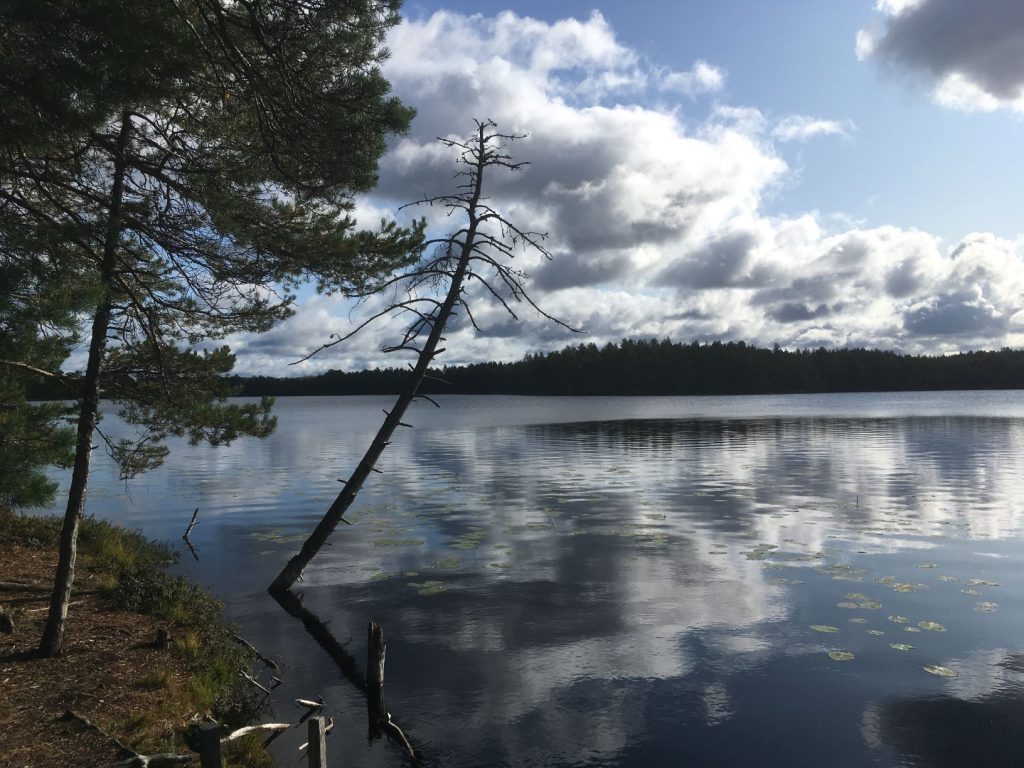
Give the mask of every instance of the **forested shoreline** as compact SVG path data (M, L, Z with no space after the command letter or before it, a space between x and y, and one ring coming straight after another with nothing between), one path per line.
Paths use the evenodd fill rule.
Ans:
M945 356L911 356L888 351L860 349L822 349L793 351L755 347L741 342L683 343L652 339L624 341L600 347L592 343L569 346L559 351L529 355L514 363L488 362L440 368L420 388L427 394L602 395L693 395L997 389L1024 389L1024 350L977 351ZM241 396L291 396L392 394L400 391L407 379L408 369L389 368L347 372L335 369L316 376L281 378L261 376L232 378Z

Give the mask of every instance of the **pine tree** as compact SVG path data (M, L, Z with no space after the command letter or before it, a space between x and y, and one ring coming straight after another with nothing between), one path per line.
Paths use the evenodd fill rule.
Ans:
M76 449L51 608L39 651L46 655L60 654L73 580L78 526L83 515L93 442L98 434L127 477L160 463L166 451L162 440L171 434L221 444L243 435L265 436L273 427L269 400L245 406L224 403L231 392L224 377L235 362L229 350L215 341L235 332L263 332L290 313L296 287L306 277L337 290L358 291L376 276L408 261L421 239L421 229L401 230L389 224L374 232L354 231L352 194L372 187L387 134L405 130L412 113L392 97L379 70L385 32L399 20L394 0L101 0L109 15L104 23L89 14L79 31L53 37L97 52L98 87L78 92L79 77L65 84L66 92L84 103L71 111L33 103L29 84L43 78L42 68L70 57L46 41L47 24L78 6L71 0L7 0L5 8L21 26L5 38L41 44L28 65L11 61L19 46L0 48L0 72L9 63L17 76L0 79L0 103L18 102L17 125L31 125L33 114L56 116L40 140L29 135L0 142L0 219L15 222L32 248L0 235L0 255L18 268L44 267L86 297L88 364L78 378L45 371L31 359L6 359L8 367L69 381L78 400ZM118 401L122 418L141 427L138 440L113 442L97 429L100 397ZM31 21L41 2L43 22Z

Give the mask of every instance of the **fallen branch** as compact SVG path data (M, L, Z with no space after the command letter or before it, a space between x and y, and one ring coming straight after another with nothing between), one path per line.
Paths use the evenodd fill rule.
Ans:
M191 531L198 521L197 519L198 515L199 508L196 507L193 514L191 521L182 537L183 539L188 540Z
M27 613L31 613L48 611L51 609L47 606L43 607L31 609L25 609L24 612ZM67 603L69 608L76 605L80 605L83 601L75 601Z
M242 677L256 687L263 691L268 695L270 695L271 691L260 683L260 682L250 675L244 672L240 672L241 677Z
M167 768L174 766L187 765L196 759L197 755L184 755L168 753L164 753L153 755L144 755L137 752L86 718L66 709L61 719L77 721L87 728L95 731L113 743L120 752L128 756L124 759L108 765L104 768Z
M197 755L181 755L169 753L163 753L149 756L138 754L124 760L109 764L103 768L167 768L189 764L195 761Z
M0 581L0 590L9 591L36 591L49 592L52 588L44 585L28 584L24 583Z
M134 750L126 745L114 736L103 730L103 729L86 718L75 713L69 709L65 709L62 719L77 721L87 728L95 731L112 743L125 755L139 756Z
M276 672L281 671L277 663L264 655L252 644L237 634L231 633L230 636L233 640L247 648L261 661L268 667Z

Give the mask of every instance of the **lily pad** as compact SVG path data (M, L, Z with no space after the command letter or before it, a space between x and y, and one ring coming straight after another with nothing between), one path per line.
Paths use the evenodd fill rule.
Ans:
M998 604L993 602L985 601L980 601L976 603L975 611L980 612L994 612L998 608Z
M425 544L424 539L402 538L382 538L374 541L374 547L388 547L421 546Z
M811 625L810 628L816 632L827 633L836 633L840 632L840 629L836 627L827 625Z
M846 595L846 599L853 601L859 601L868 600L867 596L861 593L857 592L851 592Z
M978 590L971 588L960 589L962 593L973 596L980 596L982 593Z
M922 629L939 632L945 632L946 628L940 623L932 621L918 621L918 626Z
M931 674L942 677L954 678L959 676L959 674L956 670L940 665L932 665L923 667L924 671L928 672Z
M872 600L866 600L858 602L858 607L862 609L876 610L882 607L880 602Z
M846 601L836 603L837 607L848 609L856 609L860 607L857 603L854 603Z
M868 629L867 633L874 636L881 636L885 634L885 632L880 630L874 629Z
M445 583L438 581L426 581L424 582L410 582L409 586L417 588L417 594L424 596L439 594L446 591L447 587Z
M848 651L834 650L829 652L829 657L835 661L852 661L855 657L853 653Z
M908 651L913 650L914 646L908 644L902 643L890 643L890 647L896 650L901 651Z
M922 630L916 627L908 626L904 626L904 631L914 633L918 633Z
M899 624L909 624L910 619L906 617L897 615L893 615L888 617L890 621Z
M982 586L997 587L1001 585L996 582L984 579L972 578L967 581L967 586Z

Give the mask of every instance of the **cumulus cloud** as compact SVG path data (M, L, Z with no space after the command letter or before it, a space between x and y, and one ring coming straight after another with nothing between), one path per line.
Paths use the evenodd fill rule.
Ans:
M680 341L722 339L792 347L859 345L919 352L945 352L967 347L997 347L1024 343L1024 243L980 233L948 246L927 232L891 226L867 228L836 215L767 215L762 203L792 179L784 153L791 141L852 132L852 123L800 115L769 115L754 106L719 102L701 107L684 88L666 89L667 71L621 43L601 14L547 24L508 12L492 17L441 12L403 24L391 34L385 72L398 96L419 110L410 134L395 142L382 162L380 188L359 202L359 217L370 221L399 203L451 190L454 155L434 138L468 134L474 117L495 119L503 131L529 134L510 148L515 157L532 163L517 174L494 174L486 180L491 204L521 226L548 234L552 260L522 252L515 261L535 299L547 312L588 333L582 338L524 308L515 321L483 293L472 294L474 316L483 334L461 317L447 335L445 363L517 359L528 351L555 349L578 341L613 342L628 336L669 337ZM380 308L382 297L354 307L338 296L302 301L294 318L260 340L240 339L239 368L287 373L282 365ZM303 365L303 371L406 363L378 352L399 336L402 319L375 327ZM932 4L880 3L890 32ZM714 87L714 65L698 61L688 73ZM442 210L426 209L432 229L452 225ZM665 103L676 92L680 103Z
M923 74L935 82L935 99L944 106L964 110L991 111L1002 108L1024 113L1024 3L1014 0L880 0L876 6L882 15L874 26L860 31L857 38L857 54L862 58L871 58L889 65Z

